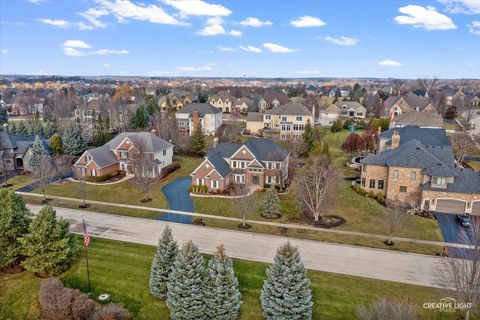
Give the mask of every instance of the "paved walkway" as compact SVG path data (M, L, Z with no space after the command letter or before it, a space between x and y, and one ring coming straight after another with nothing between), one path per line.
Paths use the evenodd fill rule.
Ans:
M337 234L342 235L355 236L381 240L385 240L386 236L385 235L343 230L319 228L313 226L290 223L280 223L272 221L267 221L247 219L246 224L257 224L283 228L295 229ZM180 215L184 215L194 217L207 218L228 221L238 222L239 223L244 221L240 218L208 214L156 208L143 206L122 204L90 200L87 200L88 203L114 207L127 208L138 210L144 210L162 213L172 213ZM430 245L464 248L468 248L470 246L457 243L453 243L437 241L397 237L391 237L392 241L398 241ZM48 195L47 193L48 198L81 203L81 199ZM17 193L25 196L44 197L41 194L22 192L17 191Z
M211 254L219 244L224 244L228 254L234 258L271 263L278 247L288 240L284 237L274 236L191 225L171 223L163 221L138 218L62 208L56 208L58 216L70 220L72 232L82 234L82 218L86 221L90 236L150 245L156 245L163 228L167 225L171 226L175 239L181 244L191 239L197 244L202 252ZM433 287L441 287L436 280L435 271L445 259L439 257L366 248L295 239L287 239L299 249L306 267L310 269L382 280ZM42 207L35 205L28 205L31 211L35 213Z
M89 185L105 186L106 185L114 185L126 181L130 180L134 178L134 175L132 174L127 174L126 176L119 180L111 182L100 182L100 183L85 181L86 184ZM71 177L67 178L68 181L76 183L80 182L79 180L72 178L74 177Z

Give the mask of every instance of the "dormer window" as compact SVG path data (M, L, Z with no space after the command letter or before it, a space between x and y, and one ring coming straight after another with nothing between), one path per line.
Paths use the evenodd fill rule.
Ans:
M447 181L446 177L432 177L432 179L431 181L432 185L445 186L446 186L447 182Z

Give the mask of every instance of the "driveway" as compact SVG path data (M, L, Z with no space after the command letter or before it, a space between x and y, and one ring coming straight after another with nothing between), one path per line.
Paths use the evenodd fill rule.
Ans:
M466 228L459 225L456 220L456 214L442 213L437 212L435 214L444 238L444 241L447 242L465 244L472 244L472 233L470 228ZM455 248L448 248L448 252L449 256L458 258L465 257L469 249Z
M194 204L189 194L189 187L191 184L191 177L179 177L162 188L162 192L163 192L167 200L168 204L168 209L176 210L179 211L194 212ZM174 213L168 213L160 215L157 219L160 220L180 223L191 224L192 222L192 217L190 216L182 215Z
M193 240L198 246L202 253L213 254L219 244L224 244L228 254L234 258L267 263L272 263L278 247L288 241L299 248L305 266L309 269L403 283L433 287L442 287L436 272L436 268L441 268L445 258L418 254L400 252L298 239L277 236L191 225L101 213L83 210L78 210L56 207L57 215L70 221L70 229L77 234L82 234L82 218L86 221L90 236L149 245L156 245L161 234L166 225L170 225L174 237L180 245L189 240ZM42 207L37 205L27 205L33 213L37 213Z

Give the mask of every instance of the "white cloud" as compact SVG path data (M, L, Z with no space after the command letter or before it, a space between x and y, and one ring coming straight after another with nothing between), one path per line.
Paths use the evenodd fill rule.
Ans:
M122 55L131 53L129 51L124 49L120 50L108 49L101 49L94 51L89 53L89 54L94 55Z
M67 40L61 45L65 47L78 48L91 48L91 46L82 40Z
M451 18L445 15L438 12L435 8L430 6L424 7L416 5L408 5L400 8L398 11L404 15L394 17L394 20L399 24L412 25L417 28L422 28L426 30L443 30L456 29L457 27L454 23Z
M44 1L45 0L26 0L29 2L37 5Z
M214 17L207 19L203 28L197 31L197 35L207 36L226 35L230 35L239 37L242 36L242 32L241 32L237 30L226 31L222 24L224 23L223 19L219 17Z
M473 34L480 35L480 21L472 21L469 25L468 23L469 31Z
M218 47L219 52L220 51L227 52L234 52L237 51L233 48L227 47Z
M446 5L446 11L452 13L476 14L480 14L480 1L476 0L439 0L437 1Z
M325 25L325 22L320 19L316 17L305 15L303 16L298 18L294 20L290 21L290 24L297 28L306 27L317 27Z
M239 48L244 51L256 53L261 53L262 51L261 49L250 45L246 46L240 46Z
M194 16L212 16L214 17L227 16L231 14L231 10L221 5L217 4L211 4L201 0L162 0L163 3L171 6L178 10L181 17Z
M71 26L72 25L71 22L65 20L57 19L50 19L47 18L43 19L36 19L37 21L50 25L63 28L67 28Z
M241 21L238 23L244 26L256 27L269 26L273 24L271 21L265 20L267 21L262 21L259 19L255 17L248 17L242 21Z
M116 17L118 22L125 23L130 19L160 24L179 25L186 25L187 23L178 20L164 11L164 9L154 4L147 5L141 4L135 4L128 0L96 0L103 10L107 10Z
M102 66L103 67L107 68L112 66L110 65L112 64L107 63L103 63Z
M208 65L204 65L206 66L195 67L191 66L180 66L176 67L177 70L183 72L190 72L207 71L211 71L212 69L212 67Z
M328 36L324 38L327 41L338 45L347 46L352 46L356 45L359 41L359 39L355 38L348 37L342 36L339 38L337 38Z
M403 66L403 64L394 60L388 59L377 62L379 63L378 64L378 65L383 66L394 67L398 67Z
M69 47L64 47L64 54L68 56L77 56L98 55L120 55L129 54L129 50L123 50L105 49L101 49L93 51L82 51L75 48Z
M100 17L105 16L109 14L109 11L105 9L99 8L89 8L87 11L78 13L78 15L79 15L86 19L90 24L91 25L87 25L83 23L79 23L81 29L82 27L85 29L92 28L90 29L97 28L102 28L106 27L106 23L103 22L99 20Z
M272 52L277 53L291 53L297 51L297 49L292 49L278 44L272 43L264 43L263 46L264 47Z
M8 52L9 51L5 49L1 49L1 53L3 54L7 54Z
M321 72L318 70L301 70L297 71L297 74L306 75L313 75L318 74Z
M148 76L154 77L156 76L160 76L172 73L170 71L156 70L150 70L152 71L147 71L144 73Z
M81 51L74 48L69 47L65 47L64 50L64 54L68 56L83 56L87 54L86 52Z

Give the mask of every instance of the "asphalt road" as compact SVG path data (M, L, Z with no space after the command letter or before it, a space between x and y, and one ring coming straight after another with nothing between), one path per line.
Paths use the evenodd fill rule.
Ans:
M435 270L441 267L444 258L439 257L336 244L274 236L176 223L100 213L62 208L56 208L58 216L70 220L72 232L82 234L82 218L86 221L91 236L142 244L155 245L164 227L168 224L172 229L175 239L181 244L191 239L197 244L202 252L211 254L219 244L224 244L228 254L234 258L271 263L278 247L288 240L299 249L306 267L310 269L382 280L433 287L442 287L437 279ZM35 205L28 205L32 212L36 213L42 207Z

